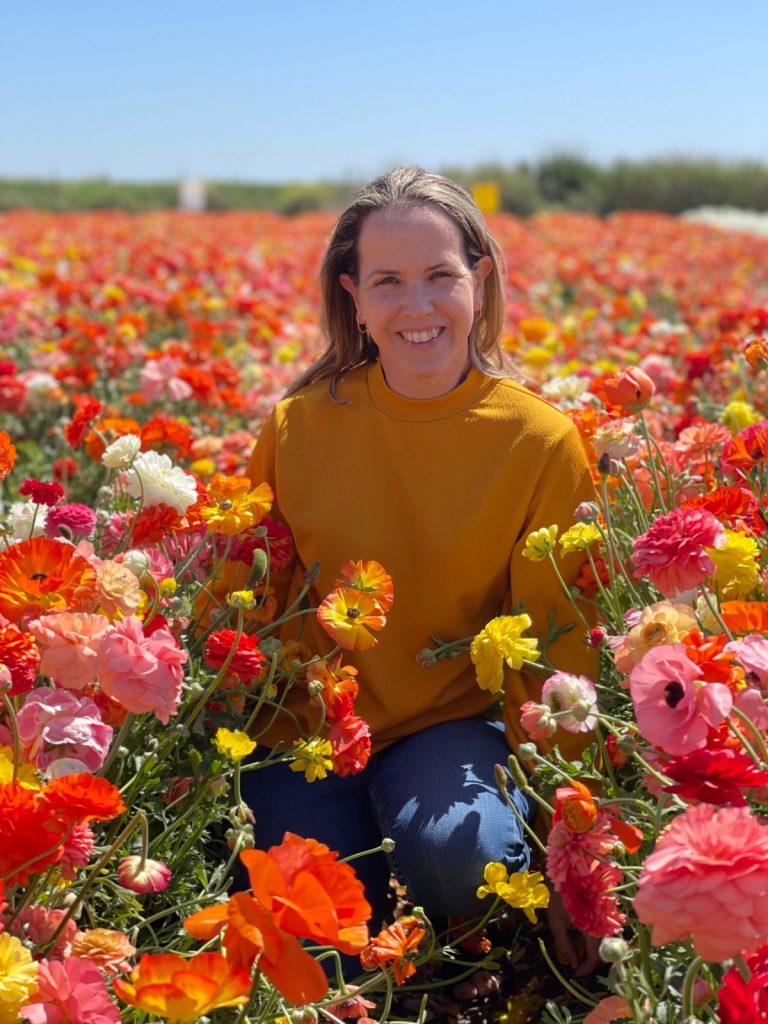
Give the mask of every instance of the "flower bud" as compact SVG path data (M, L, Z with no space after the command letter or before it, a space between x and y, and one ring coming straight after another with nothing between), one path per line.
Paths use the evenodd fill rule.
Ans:
M381 842L381 847L383 852L388 853L392 853L395 848L395 841L388 837L384 837Z
M266 526L261 525L256 527L254 531L254 536L258 538L262 539L268 536L268 530Z
M282 649L282 644L278 637L264 637L259 643L262 652L266 658L271 660L275 655L279 655Z
M255 824L255 816L247 804L242 801L230 809L227 816L234 826L251 826Z
M324 685L321 680L314 679L308 681L307 687L309 695L314 697L319 696L324 692Z
M527 742L520 744L518 751L518 756L522 762L531 762L535 760L538 753L538 749L534 743Z
M140 580L150 568L150 560L147 554L143 551L135 549L131 549L122 556L121 563Z
M423 648L417 655L417 661L420 666L426 668L432 668L436 663L437 659L434 652L429 648Z
M314 561L305 572L305 580L308 585L313 585L318 581L321 566L319 561Z
M594 523L598 521L600 512L599 507L595 502L586 501L580 503L576 508L574 512L574 517L578 522L587 523Z
M294 1008L287 1010L287 1019L290 1024L317 1024L319 1017L318 1012L314 1006L307 1005L300 1007Z
M590 646L594 648L598 648L602 646L606 640L607 634L606 630L600 627L593 628L585 639L585 642Z
M154 860L136 855L132 855L121 858L118 868L118 879L121 886L137 893L160 892L166 889L172 877L172 872L163 862Z
M5 664L0 664L0 693L7 693L11 691L13 684L12 676L9 668Z
M517 788L524 791L530 788L529 780L522 768L517 758L514 754L510 754L507 763L508 769L513 781Z
M248 609L252 607L254 603L254 592L251 590L239 590L231 592L228 596L227 602L230 607Z
M225 776L217 775L211 778L209 782L209 792L215 797L222 796L229 791L229 783Z
M252 567L251 578L254 583L258 583L262 580L266 573L268 565L268 558L266 553L262 548L257 548L253 550L252 563Z
M627 943L622 937L604 937L601 941L599 947L599 955L604 962L613 964L620 963L628 957L630 951Z
M494 775L496 784L501 791L506 792L508 785L508 776L503 766L497 763L494 767Z

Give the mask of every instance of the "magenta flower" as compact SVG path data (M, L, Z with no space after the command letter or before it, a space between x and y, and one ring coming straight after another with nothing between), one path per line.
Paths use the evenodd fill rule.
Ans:
M165 628L156 629L149 635L145 635L141 621L132 616L115 624L113 629L104 637L100 647L97 677L104 691L130 711L136 713L153 712L164 725L176 711L180 697L183 678L183 666L187 660L187 653L181 649L172 634Z
M638 576L646 576L667 599L698 586L716 567L706 552L706 548L721 547L726 541L723 525L707 510L695 508L677 508L656 518L649 530L636 538L633 544L632 561Z
M97 771L105 760L113 734L112 727L103 722L97 705L90 698L81 698L65 690L37 689L27 694L17 717L23 759L34 763L40 770L53 774L61 774L55 770L55 762L65 761L68 771ZM78 768L72 765L73 760L78 763Z
M91 537L96 524L96 514L90 507L79 503L69 503L50 509L46 518L45 527L45 532L48 537L56 538L62 536L71 539L75 537Z
M172 872L163 862L146 858L142 861L142 857L138 855L130 855L122 858L118 867L118 878L121 886L137 893L160 892L166 889L172 877Z
M700 679L699 667L688 658L685 644L654 646L630 672L629 687L634 705L638 727L647 741L667 753L674 755L684 755L705 746L709 729L719 726L732 709L732 695L727 686L720 683L706 683Z

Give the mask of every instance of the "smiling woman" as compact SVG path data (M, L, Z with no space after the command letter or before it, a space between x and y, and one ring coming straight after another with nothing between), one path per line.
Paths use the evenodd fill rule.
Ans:
M306 583L306 566L320 565L310 596L322 612L305 620L301 641L319 657L326 648L324 618L361 638L344 644L344 667L360 685L355 708L371 729L372 757L347 756L338 770L310 787L282 761L243 776L243 795L254 811L259 846L278 844L286 830L314 837L346 856L393 838L394 854L368 856L355 862L375 918L382 916L391 869L406 881L414 900L435 916L482 913L477 891L489 862L514 873L527 871L531 857L521 820L533 820L533 802L509 780L508 793L519 813L512 813L496 787L495 769L527 737L520 723L520 705L541 698L541 679L521 670L506 674L503 716L491 714L495 694L478 686L468 653L424 667L418 656L434 634L449 640L478 635L493 618L522 604L541 645L551 617L565 630L545 651L550 663L575 674L593 675L596 663L554 574L534 571L524 557L525 539L533 528L572 525L575 506L593 496L589 466L572 421L510 378L501 348L504 302L501 253L469 195L452 182L417 168L401 168L367 186L337 223L321 271L328 350L275 407L263 429L247 471L255 486L267 482L275 494L273 513L293 531L296 562L269 578L281 607ZM385 628L374 650L366 626L378 631L381 611L372 594L337 589L337 567L351 557L379 562L395 581ZM274 748L292 744L297 719L311 736L320 712L308 689L295 686L285 697L285 729L275 720L259 741ZM550 741L571 754L588 740L558 728ZM582 568L579 554L561 560L567 582ZM337 604L322 601L333 590ZM280 638L290 640L290 623Z

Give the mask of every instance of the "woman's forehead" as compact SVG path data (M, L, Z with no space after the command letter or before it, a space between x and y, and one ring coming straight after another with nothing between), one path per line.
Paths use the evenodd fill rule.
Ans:
M424 203L394 206L370 213L363 223L358 243L359 257L362 264L389 254L394 258L415 262L438 252L445 257L450 255L461 258L464 252L459 228L449 216L431 204Z

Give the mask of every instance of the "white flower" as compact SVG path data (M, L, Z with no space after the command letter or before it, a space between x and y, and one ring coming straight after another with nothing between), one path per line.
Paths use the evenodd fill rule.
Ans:
M633 456L642 446L642 440L636 432L634 422L629 419L619 419L607 423L597 429L593 436L593 443L598 458L606 453L612 458L618 459Z
M127 488L130 495L135 498L141 498L145 507L164 503L181 515L197 500L197 491L195 479L178 467L174 467L169 457L154 451L139 453L127 475Z
M10 505L7 516L7 524L11 531L14 538L18 540L23 540L44 536L45 526L48 510L45 505L36 505L33 501L15 502Z
M124 469L129 467L141 449L141 438L134 434L127 434L118 438L106 447L101 457L102 463L110 469Z
M148 570L150 566L150 559L146 552L136 549L131 549L123 555L121 564L131 571L140 580Z
M557 724L572 733L585 732L594 729L597 723L597 694L593 683L588 677L575 675L564 672L556 672L545 681L542 688L542 701L557 718Z

